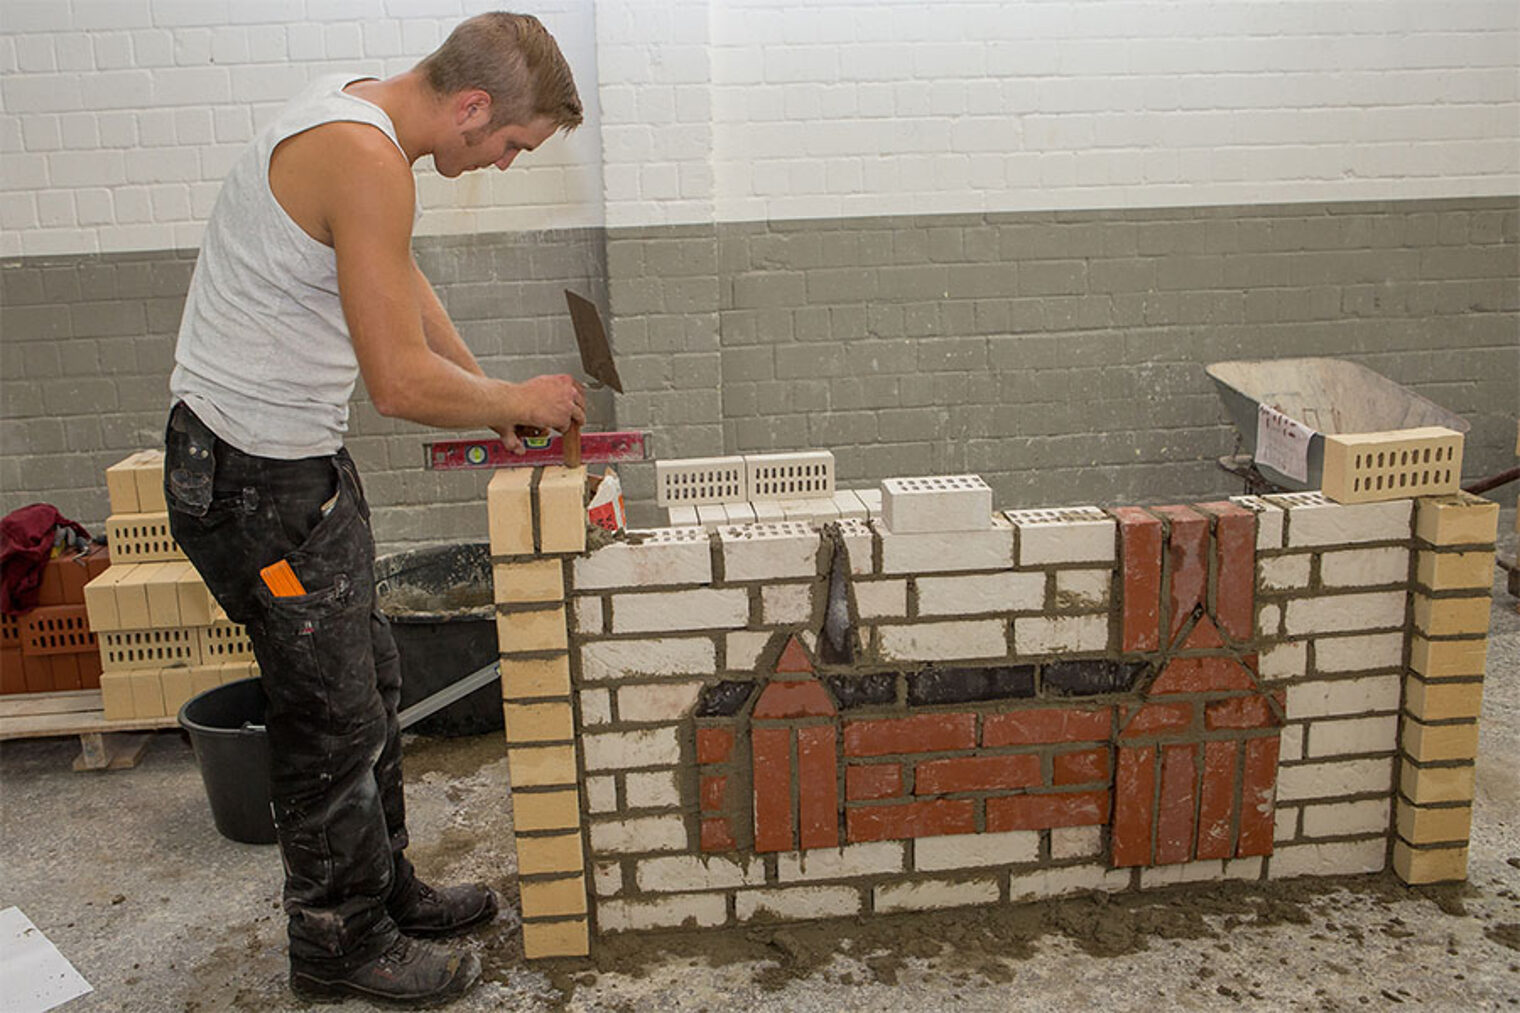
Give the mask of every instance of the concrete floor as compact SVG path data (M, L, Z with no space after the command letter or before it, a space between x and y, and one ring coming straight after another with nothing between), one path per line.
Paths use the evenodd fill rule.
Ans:
M1409 892L1387 878L1245 887L1191 908L1186 895L1150 894L1125 902L1119 935L1094 946L1091 917L1100 906L1087 901L984 918L964 913L934 920L884 919L885 929L842 922L797 935L766 928L666 938L652 948L600 961L533 970L523 966L517 937L499 926L474 937L489 979L452 1009L703 1010L764 1007L797 1010L1271 1009L1356 1010L1407 1004L1435 1010L1495 1010L1520 1005L1520 614L1496 579L1468 887ZM177 733L162 733L134 770L100 774L72 773L76 742L62 739L6 743L0 750L0 907L18 905L96 989L65 1008L79 1011L280 1010L301 1008L285 989L279 858L274 847L238 845L217 836L192 755ZM441 881L482 877L510 894L513 874L506 764L497 735L469 739L408 741L407 763L414 859L425 874ZM1513 512L1501 516L1501 553L1514 559Z

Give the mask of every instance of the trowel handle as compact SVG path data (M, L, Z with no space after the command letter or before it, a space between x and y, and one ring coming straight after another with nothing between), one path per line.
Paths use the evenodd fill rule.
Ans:
M564 463L567 468L575 468L581 465L581 424L575 421L563 432L563 439Z

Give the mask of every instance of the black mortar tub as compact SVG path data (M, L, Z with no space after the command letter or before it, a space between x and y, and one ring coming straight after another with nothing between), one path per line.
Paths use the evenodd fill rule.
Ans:
M190 698L179 711L178 720L190 738L208 797L215 826L222 835L234 841L251 844L271 844L276 840L270 800L269 747L264 725L266 701L259 678L248 678L220 685Z
M376 561L377 606L389 619L400 656L402 678L401 711L497 660L498 650L489 545L482 542L423 548L384 556ZM426 735L449 737L481 734L502 730L504 722L499 684L489 684L410 727L410 731Z

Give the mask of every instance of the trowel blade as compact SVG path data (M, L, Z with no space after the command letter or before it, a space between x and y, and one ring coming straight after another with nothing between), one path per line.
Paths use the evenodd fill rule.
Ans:
M623 390L606 335L598 310L593 303L567 289L564 292L571 317L584 371L591 377L619 393Z

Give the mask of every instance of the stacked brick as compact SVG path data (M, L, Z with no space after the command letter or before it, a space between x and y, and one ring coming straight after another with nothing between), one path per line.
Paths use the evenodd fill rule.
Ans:
M171 718L191 696L227 682L258 674L244 628L228 620L169 533L167 509L163 499L162 451L143 451L106 470L113 515L106 522L113 564L82 589L90 625L97 635L103 707L107 720Z
M1493 549L1466 526L1432 529L1441 499L1340 505L1312 493L1148 508L1024 510L994 514L975 475L884 484L882 517L817 525L797 521L662 529L587 551L548 530L584 522L568 494L548 508L549 480L499 473L490 500L516 807L541 821L540 795L557 799L556 823L518 826L527 915L529 887L554 883L558 904L539 923L606 932L946 907L1197 880L1359 873L1394 866L1412 881L1452 869L1466 840L1465 801L1400 787L1413 773L1471 785L1472 756L1452 753L1473 735L1487 607L1474 583ZM1464 657L1467 668L1435 673L1423 657ZM530 948L530 956L583 950ZM551 840L557 864L541 864Z
M82 553L68 551L49 560L44 566L36 607L21 616L0 616L0 695L98 688L101 671L95 635L89 624L85 606L84 591L86 583L109 565L109 555L103 548L93 547Z

